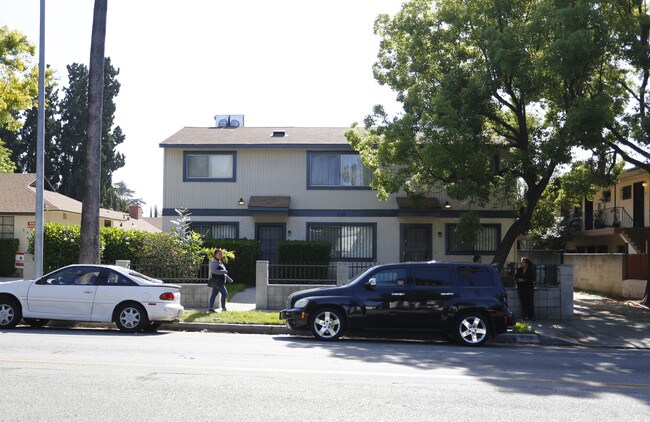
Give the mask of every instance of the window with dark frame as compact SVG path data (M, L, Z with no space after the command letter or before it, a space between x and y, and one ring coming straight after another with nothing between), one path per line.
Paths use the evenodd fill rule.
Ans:
M0 216L0 238L8 238L6 239L14 238L14 216Z
M236 175L236 152L199 152L186 151L184 154L184 181L235 181Z
M607 203L611 201L611 190L607 190L602 192L602 201L603 203Z
M626 186L623 186L621 189L621 199L625 200L627 199L631 199L632 197L632 186L630 185Z
M376 225L371 223L363 223L359 224L349 223L308 223L307 228L307 236L309 241L328 242L332 247L331 258L336 261L357 260L374 261L376 258Z
M501 224L486 224L482 225L483 229L479 234L475 243L470 245L460 241L456 233L456 228L457 224L446 224L446 255L467 255L477 253L483 253L488 254L496 252L501 240Z
M361 159L357 153L332 152L308 152L308 185L312 188L368 188L372 178L372 174L371 170L363 165Z
M192 222L190 225L190 229L202 235L206 239L234 239L238 238L238 227L237 223L206 223Z

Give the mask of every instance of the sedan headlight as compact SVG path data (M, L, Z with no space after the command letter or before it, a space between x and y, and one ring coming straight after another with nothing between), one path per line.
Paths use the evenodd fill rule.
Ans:
M295 308L305 308L309 302L308 299L303 298L296 301L294 305Z

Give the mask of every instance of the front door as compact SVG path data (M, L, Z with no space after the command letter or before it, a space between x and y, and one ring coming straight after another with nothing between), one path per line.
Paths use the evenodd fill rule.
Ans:
M401 262L422 261L427 261L431 260L432 230L431 225L421 224L403 224L401 227Z
M407 283L407 275L406 268L402 267L385 268L378 271L373 274L369 275L365 285L366 291L363 296L364 329L373 330L392 330L403 329L408 326L408 314L409 308L406 302L409 286Z
M584 230L592 230L593 228L593 201L591 201L587 199L585 199L584 221Z
M638 182L633 184L633 215L634 227L644 227L644 191L643 182Z
M268 261L271 264L277 264L278 262L279 243L285 240L286 224L282 223L258 223L256 226L256 240L258 240L260 245L260 259Z

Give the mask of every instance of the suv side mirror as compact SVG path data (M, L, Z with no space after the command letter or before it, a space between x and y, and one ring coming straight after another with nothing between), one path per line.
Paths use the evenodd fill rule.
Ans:
M376 287L377 283L376 284L376 280L373 276L373 278L370 278L365 284L366 287L372 288Z

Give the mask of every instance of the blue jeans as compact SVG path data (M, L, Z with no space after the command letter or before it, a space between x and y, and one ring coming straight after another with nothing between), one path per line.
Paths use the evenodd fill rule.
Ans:
M214 304L217 294L221 293L221 306L222 310L226 310L226 300L228 293L225 284L221 284L212 288L212 292L209 303L209 308L214 308Z

